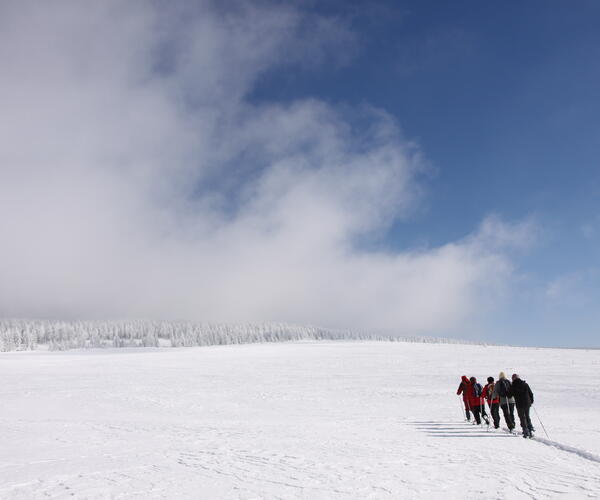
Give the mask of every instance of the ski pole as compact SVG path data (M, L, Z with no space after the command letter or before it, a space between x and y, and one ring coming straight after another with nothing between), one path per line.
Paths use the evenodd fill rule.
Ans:
M548 434L543 424L535 407L536 406L533 406L535 414L541 425L548 439L550 439Z
M463 420L466 421L466 415L464 405L464 401L462 401L462 397L459 396L459 403L461 408L461 412L463 417Z
M474 426L476 422L475 419L475 415L472 409L471 410L470 402L471 401L467 400L467 407L469 412L473 413L473 419L474 417L473 424Z
M482 398L482 405L484 409L486 408L487 396ZM490 429L490 424L489 415L488 418L486 422L487 430L488 433ZM490 410L490 414L491 416L491 412Z

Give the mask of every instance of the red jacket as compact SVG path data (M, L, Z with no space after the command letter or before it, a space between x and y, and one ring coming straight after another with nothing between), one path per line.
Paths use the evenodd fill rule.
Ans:
M470 381L466 376L462 376L462 380L457 390L457 394L462 394L465 406L471 408L482 405L483 401L482 396L475 396L474 392L473 385Z
M482 397L486 399L489 405L500 402L499 398L498 398L491 400L494 388L494 382L487 384L483 389L482 393Z
M457 395L458 395L462 394L463 400L465 403L469 403L472 390L471 384L468 378L464 375L463 374L462 379L457 391Z
M475 383L477 383L476 380L474 382L470 382L469 387L469 404L471 408L482 405L483 404L483 400L482 395L478 396L475 395L474 386Z

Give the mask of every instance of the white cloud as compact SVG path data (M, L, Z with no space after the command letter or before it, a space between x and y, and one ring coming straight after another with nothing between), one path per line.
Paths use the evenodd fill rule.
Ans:
M424 167L418 147L403 138L391 116L372 109L338 109L315 99L286 104L253 104L246 99L257 79L269 69L306 61L329 62L339 45L353 41L352 33L331 19L308 18L293 9L244 2L229 11L209 2L197 4L192 12L179 5L159 9L153 3L112 1L92 5L79 2L4 2L0 8L0 105L2 109L0 157L0 314L9 316L154 317L230 321L279 320L335 327L384 328L406 333L436 333L463 328L467 321L498 302L512 273L509 249L530 243L532 224L507 225L498 218L486 219L473 235L442 247L402 253L363 251L355 244L358 238L379 238L395 219L407 216L422 194L417 177Z
M600 277L600 269L592 267L559 275L547 283L544 290L545 305L550 308L555 309L559 306L564 309L582 309L588 307L595 310L596 308L598 284Z
M497 215L493 214L484 219L473 243L479 245L485 250L493 250L499 252L507 250L525 251L531 248L540 238L540 226L531 218L522 221L510 223L505 222Z

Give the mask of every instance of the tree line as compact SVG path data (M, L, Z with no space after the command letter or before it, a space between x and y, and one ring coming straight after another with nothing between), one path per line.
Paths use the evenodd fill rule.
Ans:
M475 343L473 342L438 337L404 336L385 333L353 330L339 330L310 326L304 326L281 323L235 324L174 321L133 320L121 321L75 320L69 321L53 320L0 319L0 351L34 350L41 346L50 350L63 350L88 348L127 347L179 347L312 340L367 340L430 343Z

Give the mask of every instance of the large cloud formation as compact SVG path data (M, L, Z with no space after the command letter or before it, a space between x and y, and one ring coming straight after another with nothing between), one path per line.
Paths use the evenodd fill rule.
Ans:
M382 110L339 108L315 99L286 103L253 103L249 96L262 74L299 64L312 71L315 65L344 63L335 54L351 52L360 42L338 21L263 2L185 4L133 1L75 2L9 2L0 5L0 137L0 314L4 316L83 317L146 317L216 321L284 321L338 327L391 329L400 333L434 333L458 331L497 301L512 272L507 249L528 239L523 227L510 227L492 216L468 237L441 247L394 253L363 242L380 240L393 222L409 215L422 194L418 175L424 167L418 147L403 138L394 120Z

